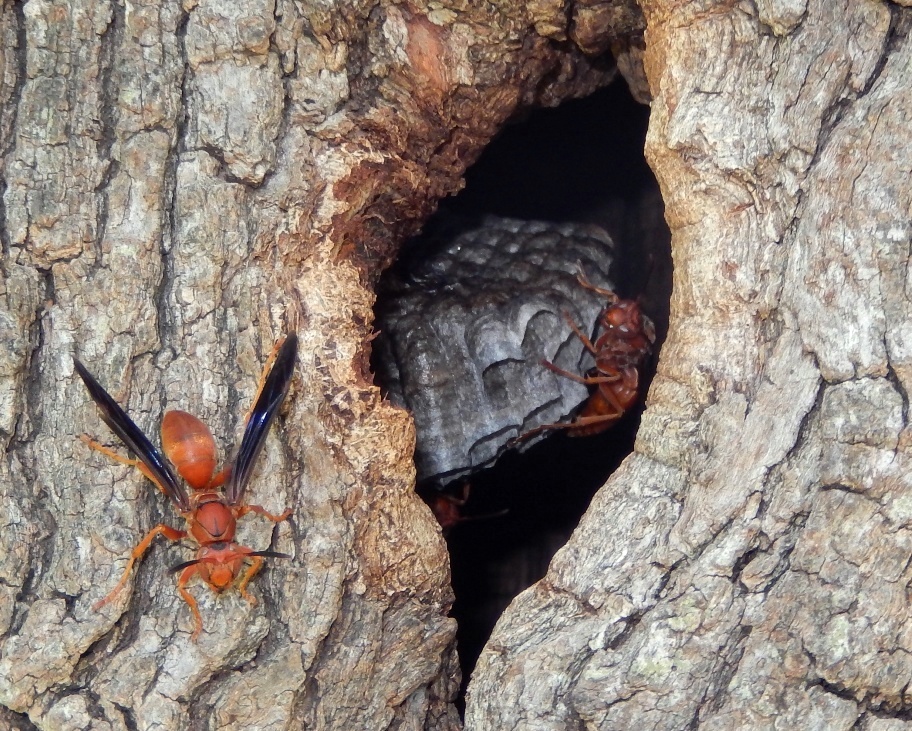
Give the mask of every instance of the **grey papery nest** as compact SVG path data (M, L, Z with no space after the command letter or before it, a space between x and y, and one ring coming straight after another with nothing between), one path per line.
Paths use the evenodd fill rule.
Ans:
M594 285L612 290L609 272L614 256L614 243L599 226L512 220L488 216L467 229L464 222L449 222L432 236L415 241L383 280L377 318L374 365L391 401L412 411L417 428L416 464L419 481L436 480L442 485L490 463L508 448L511 440L535 427L562 420L587 398L587 387L547 370L540 364L543 358L566 370L581 374L593 363L562 315L566 313L589 334L606 299L580 285L576 278L580 268ZM532 439L519 445L522 449L537 441Z

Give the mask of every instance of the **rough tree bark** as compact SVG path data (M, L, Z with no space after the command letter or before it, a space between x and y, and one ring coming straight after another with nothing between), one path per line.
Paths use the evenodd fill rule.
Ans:
M3 166L0 373L0 636L0 725L41 729L319 728L455 728L459 722L450 701L458 685L445 548L430 513L413 492L413 430L408 414L382 403L367 368L373 284L400 240L423 220L439 197L457 190L464 170L504 121L523 107L589 93L612 77L612 65L593 64L568 33L591 54L626 41L611 28L636 16L601 12L597 4L566 15L561 3L411 4L278 0L116 1L31 0L3 3L0 19L0 132ZM191 556L184 548L157 544L117 601L96 612L91 607L113 587L131 548L153 524L180 520L143 477L86 449L76 437L83 432L110 439L73 371L72 356L82 359L150 435L166 408L184 408L207 420L226 452L236 438L261 365L275 337L287 328L301 335L299 362L286 417L269 441L249 497L274 511L293 507L293 519L275 528L252 516L243 520L239 538L248 545L293 553L292 561L273 561L251 587L260 604L251 607L234 592L218 597L196 586L206 630L197 643L190 643L191 618L164 569Z
M500 124L521 106L587 92L606 79L584 56L614 45L634 79L638 45L624 38L637 14L602 3L378 4L296 2L30 2L3 5L0 135L3 154L0 424L5 452L0 469L0 723L26 728L452 728L453 654L445 553L429 514L411 492L409 417L380 402L365 366L373 282L400 239L448 192ZM648 32L644 65L654 101L647 154L661 182L674 237L675 289L670 328L635 453L604 488L546 579L511 605L482 658L470 692L466 726L473 728L854 728L883 731L908 727L911 644L907 605L910 558L908 396L912 367L909 280L912 59L909 10L874 0L759 0L755 3L643 0ZM151 434L165 407L187 408L207 420L224 446L232 442L266 350L283 327L302 335L297 379L285 422L270 439L250 497L274 510L293 506L294 520L276 530L272 545L295 559L271 566L253 585L260 606L197 589L207 632L192 645L189 615L163 570L188 552L160 545L146 558L120 602L99 613L90 608L113 584L133 543L171 510L140 477L83 449L78 433L105 434L72 370L71 356L80 356ZM269 545L271 526L246 518L240 537L258 549Z
M911 728L912 632L908 605L912 567L912 489L908 395L912 386L912 306L910 302L912 51L910 10L883 2L811 0L712 3L646 0L646 69L654 99L646 153L660 181L673 236L674 284L669 332L633 454L599 493L569 544L556 557L546 578L515 601L502 618L473 675L465 726L475 729L859 729L883 731Z

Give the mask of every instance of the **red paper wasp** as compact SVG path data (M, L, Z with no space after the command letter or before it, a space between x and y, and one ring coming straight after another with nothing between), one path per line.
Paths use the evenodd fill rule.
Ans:
M465 522L484 520L501 517L507 514L507 509L496 512L479 515L464 515L462 510L468 502L471 486L469 482L465 481L458 492L430 487L419 489L418 494L431 510L442 529L443 536L447 536L454 527Z
M621 418L625 412L633 406L639 397L639 368L650 353L655 340L655 332L652 322L642 314L638 301L620 299L614 292L592 285L581 272L577 278L582 286L608 298L608 303L601 311L598 321L599 335L594 344L584 332L565 314L566 319L572 330L595 359L595 365L583 376L562 369L547 360L542 360L542 365L562 376L595 388L572 421L542 425L522 435L519 439L525 439L542 431L557 429L567 429L570 436L586 436L604 431Z
M199 545L196 558L174 567L172 573L180 572L176 588L193 613L195 622L194 641L202 630L202 621L197 602L187 589L189 581L198 575L215 593L220 593L237 582L240 595L252 603L256 601L247 591L247 586L262 566L264 557L290 558L285 554L269 551L255 551L234 541L237 520L252 511L277 523L291 515L290 508L279 515L273 515L260 506L243 504L244 492L270 427L287 393L296 360L297 336L290 334L278 342L264 372L255 402L249 414L241 443L233 462L216 473L216 446L211 433L204 423L187 412L174 410L165 413L161 426L162 448L170 463L78 360L74 360L75 367L99 410L102 420L139 459L124 458L84 435L82 439L91 447L119 462L135 467L169 497L186 522L186 530L179 530L164 524L156 525L134 549L121 579L111 592L95 605L96 610L111 601L125 586L133 567L160 533L173 542L188 536ZM191 488L190 495L175 475L172 465Z

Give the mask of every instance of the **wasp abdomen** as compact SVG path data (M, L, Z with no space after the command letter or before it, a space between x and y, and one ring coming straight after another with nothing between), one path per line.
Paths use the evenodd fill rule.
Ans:
M190 486L196 490L202 489L208 486L216 467L216 446L210 430L200 419L184 411L174 410L165 413L161 426L162 447L167 457Z

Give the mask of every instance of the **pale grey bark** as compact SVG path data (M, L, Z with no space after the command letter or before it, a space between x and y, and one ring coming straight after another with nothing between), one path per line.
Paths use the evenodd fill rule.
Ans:
M910 12L883 2L676 3L644 1L647 25L645 65L653 98L647 154L662 186L673 236L674 282L670 328L633 454L600 492L568 545L558 554L544 580L518 598L503 616L473 675L465 727L475 729L909 729L912 628L908 606L912 559L908 393L912 376L912 306L908 295L912 201L912 49Z
M464 167L517 106L586 92L603 81L568 40L597 51L617 20L604 3L535 2L475 7L233 2L119 4L30 1L4 4L0 24L4 256L0 305L0 705L0 722L51 729L186 728L304 728L453 728L454 667L445 552L430 514L411 492L412 425L406 415L381 402L365 369L373 281L398 240L458 183ZM907 728L912 647L907 605L912 549L907 395L912 377L909 277L912 66L909 10L876 0L717 3L648 1L645 69L654 106L647 153L661 183L673 236L675 287L669 333L634 454L601 492L546 578L512 604L483 655L471 690L466 726L477 729ZM233 441L271 341L286 327L301 334L301 352L287 418L270 439L249 496L272 510L295 509L271 544L295 558L274 563L252 584L259 606L197 588L207 632L192 645L190 615L163 569L190 556L186 549L161 544L149 554L120 600L97 613L91 606L112 587L132 546L155 521L178 519L144 479L84 448L77 434L107 435L72 370L72 355L81 357L151 434L164 408L186 408L207 420L226 449ZM239 537L259 549L270 544L272 525L246 518ZM636 84L636 38L608 39Z
M401 236L413 230L439 197L458 188L463 170L502 123L522 105L588 93L613 73L591 68L581 51L558 47L568 22L559 4L465 7L246 0L116 2L31 0L3 4L0 19L0 124L3 182L0 324L0 644L0 722L49 729L454 728L459 722L450 703L456 684L447 560L439 529L412 489L413 427L407 414L382 402L365 366L375 280ZM188 409L208 422L225 452L236 439L263 361L278 333L298 331L302 345L286 418L270 438L248 496L273 511L293 507L293 519L276 527L252 515L241 521L240 541L293 554L291 561L275 561L251 584L258 606L194 585L206 628L198 643L190 643L191 617L164 569L193 555L186 547L156 544L118 600L97 612L91 607L113 587L134 544L159 520L180 526L180 518L142 476L87 449L76 437L84 431L113 443L73 371L72 356L80 357L151 436L165 408Z

